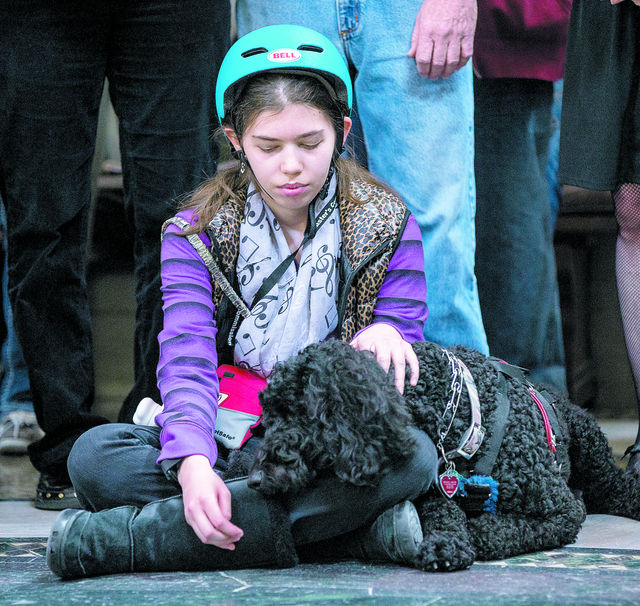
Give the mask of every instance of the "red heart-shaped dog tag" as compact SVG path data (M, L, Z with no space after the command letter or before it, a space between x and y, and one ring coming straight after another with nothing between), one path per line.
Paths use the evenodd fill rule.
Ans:
M449 498L452 498L456 493L458 489L459 483L459 475L455 472L446 472L439 476L439 483L442 493Z

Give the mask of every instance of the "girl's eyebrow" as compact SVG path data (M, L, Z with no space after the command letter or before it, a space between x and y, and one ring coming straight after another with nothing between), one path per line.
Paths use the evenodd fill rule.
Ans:
M316 130L301 134L295 138L297 139L302 139L312 137L316 135L324 133L324 129L320 129ZM277 138L260 135L252 135L252 138L270 142L279 141L279 139Z

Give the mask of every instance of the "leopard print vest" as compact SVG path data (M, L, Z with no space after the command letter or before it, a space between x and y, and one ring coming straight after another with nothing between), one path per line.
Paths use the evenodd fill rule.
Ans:
M356 182L351 184L351 194L362 204L356 204L341 196L338 203L342 238L342 253L340 257L338 303L338 323L340 338L348 343L358 331L371 324L376 300L385 277L387 268L400 240L409 216L407 208L398 196L372 183ZM245 196L240 195L239 199L229 199L223 204L206 229L211 242L211 252L230 283L239 291L235 271L239 246L239 236ZM235 309L218 284L214 282L212 296L216 311L217 345L220 363L233 363L233 347L228 338L236 313Z

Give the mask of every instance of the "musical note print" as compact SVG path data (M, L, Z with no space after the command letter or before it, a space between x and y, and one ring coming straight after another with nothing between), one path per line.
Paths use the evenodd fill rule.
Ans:
M251 311L251 317L253 317L254 326L259 329L265 329L268 325L272 315L273 315L272 311L268 309L270 305L278 299L277 295L270 295L268 294L254 305Z
M289 285L286 289L282 303L280 308L278 311L278 315L281 315L287 312L293 297L294 287Z
M333 296L334 292L334 286L335 282L334 278L334 274L336 266L336 259L329 249L327 245L323 245L317 252L317 258L312 277L316 274L326 274L325 278L324 289L328 296Z

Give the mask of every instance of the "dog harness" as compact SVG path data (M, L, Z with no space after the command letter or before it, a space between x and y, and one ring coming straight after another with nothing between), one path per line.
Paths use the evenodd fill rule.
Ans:
M557 435L562 435L559 422L553 401L548 392L536 390L534 386L527 380L524 369L495 358L490 358L500 377L499 391L502 397L508 402L506 391L507 387L505 376L512 378L526 385L532 398L536 404L540 412L543 419L548 446L552 453L556 453ZM505 413L500 415L499 421L506 425L506 421L508 414L508 406ZM497 449L494 456L494 462L497 455ZM502 428L502 436L504 436L504 428ZM500 445L498 442L497 448L498 450Z

